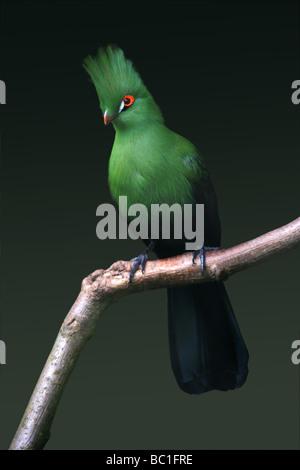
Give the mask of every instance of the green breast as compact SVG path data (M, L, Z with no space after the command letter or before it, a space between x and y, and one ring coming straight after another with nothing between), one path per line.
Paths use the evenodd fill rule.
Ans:
M113 198L117 203L120 196L127 196L128 206L137 203L143 203L150 211L150 205L166 203L170 206L175 203L182 204L194 203L191 181L199 177L199 171L204 171L199 164L199 156L194 146L187 140L171 131L163 125L159 124L146 129L139 129L128 132L117 132L109 163L109 186Z

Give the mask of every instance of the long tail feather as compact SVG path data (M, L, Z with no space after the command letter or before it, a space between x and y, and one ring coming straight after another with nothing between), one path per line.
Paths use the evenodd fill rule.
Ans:
M247 378L248 370L248 352L232 309L224 284L219 282L170 288L167 290L168 296L169 343L172 367L179 386L183 391L193 394L198 394L215 389L224 391L241 387Z

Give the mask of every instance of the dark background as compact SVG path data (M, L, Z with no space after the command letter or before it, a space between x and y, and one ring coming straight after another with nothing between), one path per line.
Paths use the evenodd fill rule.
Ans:
M118 259L129 259L141 252L142 244L132 241L99 241L96 236L96 209L99 204L111 201L107 183L107 167L114 136L113 127L104 127L95 90L81 64L86 55L111 42L116 43L135 64L163 112L168 126L193 141L205 157L218 194L223 231L223 248L243 242L289 222L299 216L299 108L291 103L291 82L300 78L299 33L299 1L207 2L9 2L1 2L1 78L7 85L7 104L1 107L2 169L1 173L2 251L1 337L7 344L7 365L1 367L1 448L6 449L13 436L63 320L79 291L82 278L97 268L106 268ZM47 449L182 449L299 448L299 368L291 363L291 342L299 337L299 248L237 275L226 283L239 323L250 353L249 378L241 390L189 396L178 389L170 367L166 315L166 296L164 291L149 292L129 297L112 306L101 319L94 337L86 346L67 386L55 418Z

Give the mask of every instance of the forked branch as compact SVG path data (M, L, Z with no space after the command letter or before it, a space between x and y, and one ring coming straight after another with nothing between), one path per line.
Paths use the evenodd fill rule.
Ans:
M205 271L202 277L199 260L195 266L191 261L191 253L163 260L148 261L144 275L139 270L135 275L133 282L129 284L128 280L132 262L118 261L106 270L101 269L96 271L83 280L80 294L63 322L52 350L37 383L18 429L10 447L11 450L35 450L42 449L49 438L51 425L60 399L68 379L86 342L93 334L100 316L112 303L127 295L147 290L187 284L224 280L235 273L248 268L290 249L300 244L300 217L289 224L249 241L228 249L207 253Z

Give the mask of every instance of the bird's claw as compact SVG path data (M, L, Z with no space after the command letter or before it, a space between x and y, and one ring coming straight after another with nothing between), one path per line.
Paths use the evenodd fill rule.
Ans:
M200 256L201 271L201 275L205 274L204 273L205 255L205 250L203 246L202 248L194 251L193 253L192 260L193 264L197 264L194 262L198 255Z
M202 277L204 273L205 263L205 252L208 251L218 250L221 248L219 247L213 247L203 246L202 248L194 251L193 253L192 260L193 264L195 264L195 260L199 254L200 258L201 270L201 273Z
M139 268L140 267L143 274L144 274L146 263L148 260L148 254L146 253L142 253L142 254L130 260L135 262L134 263L130 271L129 278L129 283L131 283L133 279L134 275Z

